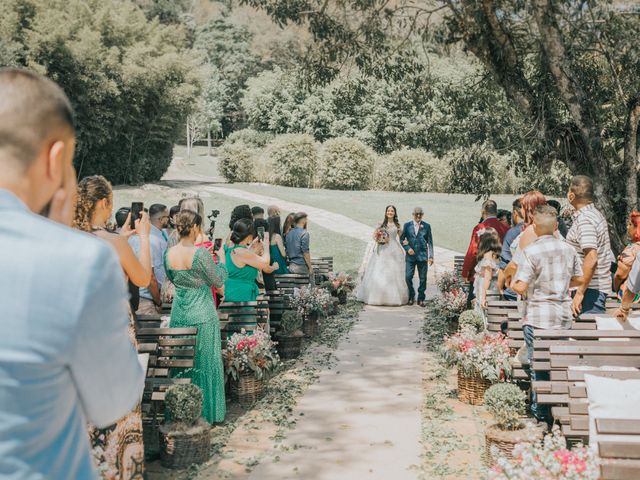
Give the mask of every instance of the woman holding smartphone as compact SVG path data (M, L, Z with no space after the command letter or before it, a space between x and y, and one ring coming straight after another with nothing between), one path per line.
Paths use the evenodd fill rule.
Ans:
M224 246L228 278L225 284L225 294L224 301L229 302L251 302L256 301L259 291L256 281L259 271L271 273L279 268L279 264L270 265L269 234L265 233L264 242L258 237L254 237L254 231L253 222L248 219L241 219L234 224L230 238L231 246ZM254 253L253 249L258 250L260 254Z

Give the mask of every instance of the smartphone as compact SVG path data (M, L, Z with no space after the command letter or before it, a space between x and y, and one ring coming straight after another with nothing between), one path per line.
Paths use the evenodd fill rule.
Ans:
M222 238L216 238L214 241L214 252L218 252L222 246Z
M143 210L143 202L132 202L130 211L131 213L130 226L132 230L135 230L136 226L135 225L135 221L141 218L141 214Z
M257 229L257 233L261 241L264 241L265 232L265 228L263 227L258 227Z

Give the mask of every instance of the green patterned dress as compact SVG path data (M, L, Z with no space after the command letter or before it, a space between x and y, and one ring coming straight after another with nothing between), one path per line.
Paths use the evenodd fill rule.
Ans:
M193 383L199 386L203 393L203 416L209 423L222 422L225 416L224 369L222 360L220 326L211 291L212 286L218 288L223 286L228 274L225 266L216 264L206 249L198 248L194 256L191 269L181 270L174 270L169 267L166 252L164 260L167 276L175 286L175 294L172 308L170 326L174 328L187 327L197 327L198 329L194 368L183 372L180 376L191 378Z

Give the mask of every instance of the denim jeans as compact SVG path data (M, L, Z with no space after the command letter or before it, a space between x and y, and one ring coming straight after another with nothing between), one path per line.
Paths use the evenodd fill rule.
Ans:
M605 313L606 309L606 303L607 293L593 289L588 288L585 292L582 305L582 309L581 313L585 314L596 313Z
M524 325L523 330L525 342L528 352L529 366L529 370L528 372L531 383L532 381L531 396L531 405L530 403L531 414L539 421L549 422L551 417L550 414L550 409L548 405L538 405L537 400L537 395L533 388L533 381L546 381L550 380L550 376L549 372L533 370L533 354L534 328L529 325Z
M509 301L517 301L518 299L517 294L512 290L508 288L503 291L502 297L503 295L504 300Z

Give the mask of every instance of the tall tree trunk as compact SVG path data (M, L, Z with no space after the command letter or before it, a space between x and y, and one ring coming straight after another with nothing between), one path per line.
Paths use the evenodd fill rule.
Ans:
M636 209L638 205L637 174L637 146L638 124L640 117L640 95L637 95L629 102L627 119L625 127L625 142L624 153L623 172L626 176L626 204L627 214Z
M212 156L212 143L211 130L208 130L207 133L207 142L208 152L208 156Z
M190 159L191 157L191 144L192 146L191 139L191 133L188 119L186 125L186 133L187 153L187 158Z

